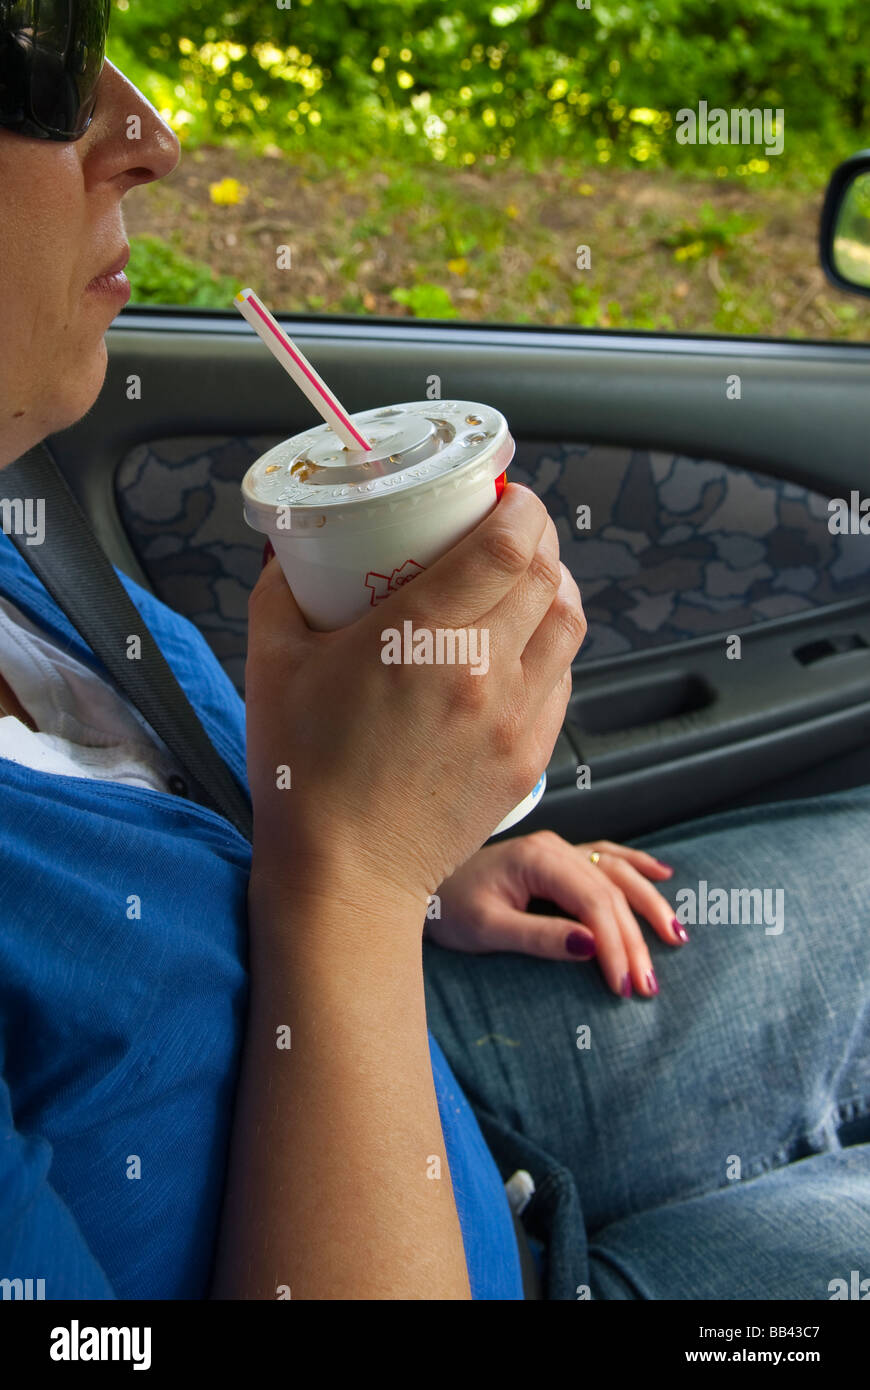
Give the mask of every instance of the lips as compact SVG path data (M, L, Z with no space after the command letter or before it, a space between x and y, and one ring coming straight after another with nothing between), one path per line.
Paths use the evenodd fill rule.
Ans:
M97 273L89 283L92 284L97 280L103 279L120 273L125 267L129 260L131 252L129 245L126 245L122 251L111 264L104 269Z

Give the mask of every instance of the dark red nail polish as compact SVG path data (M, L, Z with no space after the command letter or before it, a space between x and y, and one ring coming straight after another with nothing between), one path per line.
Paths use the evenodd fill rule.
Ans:
M261 569L266 567L265 566L275 553L271 541L267 539L263 551Z
M689 935L681 923L675 918L672 921L672 927L679 940L686 943L689 939Z
M654 970L650 970L647 974L647 984L652 994L656 994L660 991Z
M588 959L595 955L596 948L593 940L578 931L572 931L566 936L565 945L567 951L578 958Z
M621 995L626 998L631 996L632 992L632 988L630 974L626 973L623 979L621 989Z

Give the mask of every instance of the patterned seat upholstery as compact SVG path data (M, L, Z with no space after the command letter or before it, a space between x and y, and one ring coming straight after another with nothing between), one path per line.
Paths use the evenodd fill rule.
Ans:
M753 623L817 607L870 590L870 547L863 536L833 536L828 529L827 499L799 487L717 462L631 448L520 442L508 477L531 487L542 499L557 524L562 558L580 585L589 625L582 657L595 660L716 632L743 631ZM260 572L263 541L243 520L239 487L252 460L280 441L278 436L161 439L137 446L121 461L116 480L119 514L133 548L158 597L196 624L243 697L248 595ZM577 530L578 507L589 506L590 528Z

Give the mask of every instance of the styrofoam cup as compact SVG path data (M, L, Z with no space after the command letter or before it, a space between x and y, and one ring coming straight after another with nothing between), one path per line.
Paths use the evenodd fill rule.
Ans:
M376 408L350 417L372 442L371 451L347 447L325 423L283 441L251 464L241 484L246 524L268 536L296 602L312 629L329 631L351 623L426 568L475 528L497 503L515 447L503 414L478 402L434 400ZM511 827L538 803L546 785L545 772L534 789L491 833L496 834Z

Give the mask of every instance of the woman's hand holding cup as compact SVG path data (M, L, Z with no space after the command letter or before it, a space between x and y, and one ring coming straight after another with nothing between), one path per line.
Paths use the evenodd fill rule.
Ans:
M559 559L556 529L540 501L528 488L508 483L497 505L474 530L416 577L349 626L326 633L309 629L274 558L265 566L250 596L246 692L248 774L254 808L254 855L258 870L277 885L319 892L351 890L361 877L426 905L427 897L483 844L506 813L531 790L550 758L571 692L571 664L587 629L577 585ZM487 629L490 667L480 675L471 664L385 664L383 632L411 620L413 629Z

